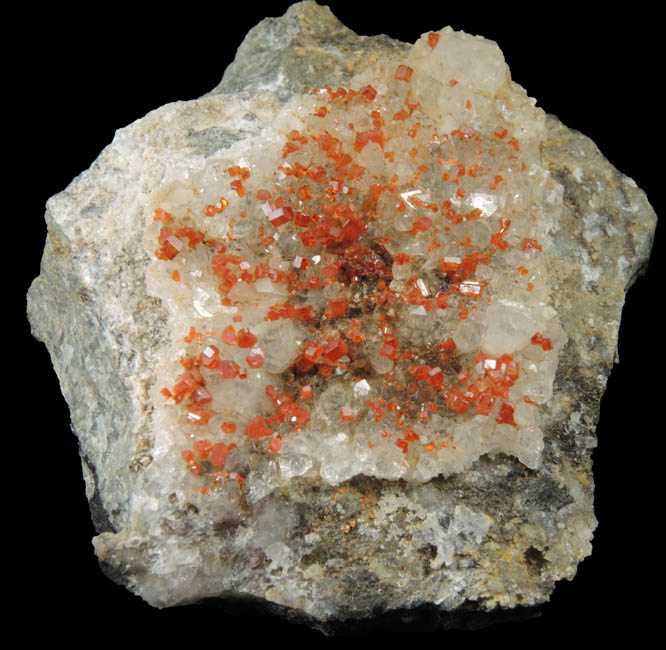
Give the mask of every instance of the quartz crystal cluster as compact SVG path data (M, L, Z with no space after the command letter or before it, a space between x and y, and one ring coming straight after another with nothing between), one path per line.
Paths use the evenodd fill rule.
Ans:
M417 624L445 627L484 623L499 613L532 612L591 550L594 519L591 457L601 395L614 360L624 293L647 263L656 219L642 191L607 162L590 140L545 114L512 78L497 44L447 28L423 34L413 46L380 37L358 37L315 2L301 2L279 19L267 19L249 32L219 86L203 98L163 106L119 132L93 165L47 204L48 236L40 273L27 296L32 332L48 346L79 442L87 495L96 528L95 551L106 573L156 607L213 599L223 604L256 603L268 611L331 633L374 630L374 624L400 625L400 611Z
M168 169L150 204L144 244L152 259L148 274L148 292L167 304L173 341L152 389L163 454L181 454L190 485L205 491L220 489L225 479L234 479L255 498L298 475L319 476L333 486L360 473L384 479L426 480L466 469L483 454L510 453L531 469L538 466L543 443L540 412L550 399L559 353L566 339L552 305L543 248L561 208L562 190L540 163L539 147L544 135L544 114L511 78L496 44L446 28L423 36L403 59L375 65L353 79L347 88L317 88L288 102L277 115L270 133L236 157L210 158L200 170Z

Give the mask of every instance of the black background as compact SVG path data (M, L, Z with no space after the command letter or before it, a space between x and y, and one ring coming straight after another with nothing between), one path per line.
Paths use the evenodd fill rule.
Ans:
M38 20L25 18L18 28L25 35L8 66L24 72L7 101L18 114L19 158L33 185L22 195L20 223L28 225L21 271L24 291L38 271L45 230L43 223L44 202L90 165L117 130L167 102L196 98L216 86L246 32L265 16L280 16L291 2L220 3L215 10L193 3L172 10L163 4L150 13L124 8L93 16L40 13ZM657 101L664 56L658 50L657 18L634 3L633 12L585 11L583 5L436 3L414 1L392 4L331 1L329 5L342 22L360 34L386 34L411 43L421 34L446 25L498 41L514 77L544 109L593 139L609 160L647 192L655 209L660 212L665 125ZM663 304L661 240L658 232L649 273L629 292L620 333L620 364L615 367L602 403L598 448L594 453L597 527L593 555L580 564L575 581L560 583L540 618L518 624L504 624L477 633L447 632L422 639L439 643L568 640L576 630L595 635L601 631L634 632L637 639L658 621L661 605L645 591L661 569L659 526L663 491L657 473L661 462L663 401L659 397L666 363L658 318ZM31 397L39 396L39 426L24 417L14 431L31 444L13 455L23 511L15 538L24 591L13 605L39 622L30 634L66 641L82 626L96 630L96 640L223 643L232 637L250 644L266 639L334 644L315 632L278 621L232 618L202 606L156 610L101 575L90 542L94 532L88 513L75 438L69 431L69 416L44 347L29 336L24 323L20 363Z

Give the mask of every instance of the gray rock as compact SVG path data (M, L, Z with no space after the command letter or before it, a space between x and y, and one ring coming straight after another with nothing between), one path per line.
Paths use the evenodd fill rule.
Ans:
M530 471L512 458L483 459L467 473L414 486L358 477L348 482L346 494L330 499L337 489L299 480L253 505L250 513L222 518L215 527L194 504L174 502L165 518L163 545L196 535L202 545L237 549L219 568L235 578L237 593L216 593L214 582L202 575L200 598L220 598L231 605L247 598L283 616L334 633L412 619L433 627L479 625L498 612L529 613L548 598L558 580L573 577L579 562L590 552L590 538L595 527L591 457L600 399L616 354L618 329L625 292L647 264L656 219L643 193L609 164L590 140L550 117L543 160L564 189L565 213L553 241L561 254L550 263L559 284L555 300L569 339L565 362L559 369L541 470ZM30 289L28 310L34 335L47 344L79 439L88 496L98 536L96 546L104 567L115 580L136 590L162 549L149 537L121 540L142 470L151 464L150 410L146 392L165 335L163 306L145 293L145 255L136 232L143 201L160 174L160 164L167 156L208 156L261 129L248 110L233 131L216 127L214 118L183 103L167 106L120 132L91 168L47 204L48 237L40 276ZM407 46L387 38L357 37L312 2L293 6L284 18L267 20L249 33L221 83L203 99L234 94L239 105L270 112L270 101L257 109L253 90L270 89L279 104L311 85L346 84L352 68ZM339 516L354 517L368 498L379 503L380 519L360 535L341 528ZM262 520L278 513L285 528L272 539L261 540ZM161 126L171 118L184 121L172 132ZM180 603L171 592L158 606ZM152 147L153 160L144 161L146 147Z

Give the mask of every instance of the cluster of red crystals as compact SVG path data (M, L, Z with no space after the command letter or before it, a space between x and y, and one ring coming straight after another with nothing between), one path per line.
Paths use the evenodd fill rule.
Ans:
M197 369L193 368L193 369L184 373L179 377L177 383L173 386L170 396L176 404L180 404L187 397L199 386L205 385L200 373Z
M407 91L403 109L387 111L379 103L377 90L369 85L358 90L326 88L314 91L321 102L312 115L323 120L333 114L341 126L349 107L356 104L366 115L362 127L349 122L350 136L335 136L323 126L305 134L293 129L287 134L277 172L282 181L254 191L257 213L265 216L258 230L258 242L265 251L276 249L275 243L293 240L314 252L296 254L279 269L262 262L253 265L215 240L204 241L214 252L209 266L218 279L222 305L233 306L230 291L239 283L256 284L259 292L272 290L266 279L288 291L287 300L266 309L265 321L293 320L310 333L301 345L299 357L289 368L288 392L279 393L270 385L265 389L275 408L271 415L251 413L240 431L272 453L280 453L290 425L297 431L308 423L311 415L302 403L313 398L330 377L368 367L366 340L381 341L374 353L393 362L383 380L394 397L365 402L376 423L388 412L401 432L397 440L387 430L382 435L407 453L410 445L421 439L411 424L424 422L442 406L459 416L496 414L496 423L516 426L508 396L521 371L511 355L477 356L474 363L456 351L454 338L445 336L433 351L397 339L392 320L402 304L418 307L409 313L422 315L437 310L455 309L460 320L466 319L482 299L489 301L486 282L476 274L480 264L490 266L494 256L506 251L510 220L503 217L484 250L475 250L470 238L458 243L460 253L452 255L445 238L461 224L487 218L479 208L463 210L460 202L471 190L470 179L487 178L490 191L505 181L507 171L500 166L491 169L469 156L485 147L490 157L503 147L518 152L521 147L504 126L498 126L484 144L481 135L465 125L440 137L434 133L430 145L445 138L456 144L456 157L435 153L430 161L421 123L412 117L419 104ZM172 389L164 389L161 394L186 408L190 424L206 425L214 414L201 372L236 381L247 377L247 369L260 370L267 359L253 331L228 325L218 337L223 344L247 350L243 368L210 343L185 360L186 369ZM417 190L400 195L398 175L383 180L371 177L355 155L385 147L397 135L413 138L414 184L440 166L450 199L439 205ZM421 264L420 253L398 251L393 258L384 247L390 240L377 232L374 222L382 218L377 203L394 195L397 213L416 210L407 234L426 243L428 254L441 246L446 251L437 264L438 279L413 273ZM173 260L186 245L191 249L204 240L204 234L187 227L163 226L155 255L161 260ZM201 439L188 454L191 472L200 473L206 462L220 470L234 446ZM228 169L231 189L244 198L250 169L236 164ZM415 70L400 64L392 75L401 89L408 88ZM340 408L339 419L350 423L362 414L348 403ZM211 218L226 209L230 202L222 198L204 211ZM553 349L550 340L537 332L531 341L545 350ZM539 241L523 237L520 249L542 251ZM156 210L154 219L169 225L174 218L164 210ZM418 411L400 395L429 400ZM225 421L221 426L222 434L236 434L236 423ZM435 32L427 35L428 46L435 49L441 36ZM185 341L202 343L203 335L192 330ZM397 152L384 150L384 159L394 163ZM434 442L416 445L432 451ZM457 87L458 79L449 79L448 87ZM318 300L310 292L326 291ZM394 270L403 279L393 284ZM365 190L357 181L365 179Z
M395 360L398 355L399 347L399 341L394 337L390 335L386 335L384 338L384 342L382 347L380 350L380 355L384 356L391 360Z
M221 213L225 210L229 203L228 200L223 197L222 196L217 204L209 204L206 208L204 212L205 216L211 217Z
M341 268L343 272L343 279L349 282L383 280L389 283L393 278L391 268L378 251L386 253L384 248L376 245L374 250L359 244L347 244L336 250L337 260L333 265L329 265L329 277L335 277ZM321 271L326 278L326 266Z
M510 226L511 222L509 219L500 219L500 228L497 232L492 234L491 239L491 243L501 251L505 251L509 246L508 242L504 241L504 237Z
M307 374L314 370L319 374L326 377L331 375L335 367L344 368L346 365L343 360L346 355L351 354L350 345L341 337L331 337L327 338L323 338L318 341L306 341L303 345L301 351L301 355L292 368L297 374Z
M160 231L158 238L159 248L155 251L155 255L158 259L165 260L171 260L175 258L185 245L184 241L186 238L188 247L193 249L204 240L205 236L202 232L187 226L176 228L163 226Z
M538 332L531 337L531 343L536 345L540 345L544 351L552 350L553 346L551 340L547 337Z
M287 421L291 422L295 429L298 430L309 422L310 418L310 414L308 410L295 402L294 398L287 393L278 394L272 385L266 386L266 393L274 404L275 412L269 419L269 423L273 424L282 423ZM301 395L303 399L307 398Z
M492 358L480 353L476 358L477 363L481 363L485 373L485 377L491 382L491 391L494 395L505 398L508 397L509 388L515 383L520 374L520 367L518 363L514 361L513 355L507 354L502 355L498 358Z
M214 444L208 439L196 440L191 449L182 451L181 456L193 474L198 475L209 476L212 487L218 487L221 481L231 478L237 481L241 489L245 478L234 472L226 472L220 471L226 464L229 453L238 446L234 443L228 444L220 442ZM202 495L208 493L208 488L201 488Z
M418 365L411 366L410 372L415 378L429 384L438 390L442 390L444 386L444 374L442 370L439 366L432 367L426 364L422 364Z

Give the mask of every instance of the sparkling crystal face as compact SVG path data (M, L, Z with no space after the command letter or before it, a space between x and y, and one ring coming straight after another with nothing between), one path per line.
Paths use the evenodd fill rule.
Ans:
M158 371L156 420L162 454L182 454L185 480L204 492L241 484L258 493L292 477L311 474L335 485L359 473L382 478L424 481L464 470L485 453L509 453L531 468L538 466L542 447L541 410L551 397L558 356L565 339L550 300L544 243L561 207L561 190L538 161L545 116L513 82L495 44L446 29L422 36L404 61L380 63L353 80L349 88L321 88L287 103L257 147L209 162L196 176L173 168L153 195L145 244L153 260L149 273L149 290L169 307L173 336L171 352Z

